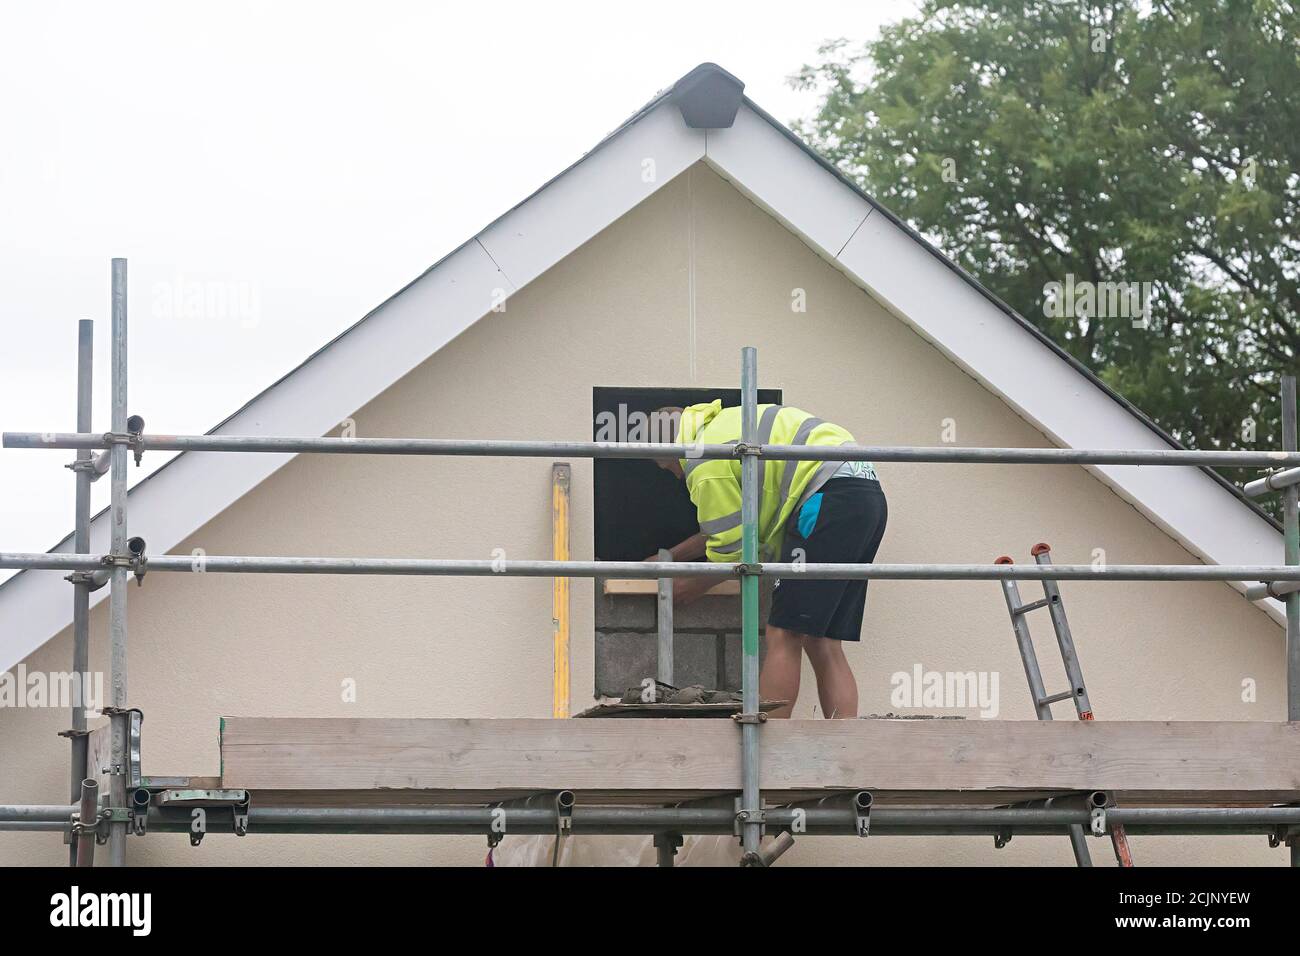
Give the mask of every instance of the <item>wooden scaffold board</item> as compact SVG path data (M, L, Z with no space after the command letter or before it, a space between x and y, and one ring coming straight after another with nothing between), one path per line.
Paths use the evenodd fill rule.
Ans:
M1300 800L1300 724L1276 722L873 720L770 720L762 730L762 788L770 798L817 791L869 789L883 798L968 802L973 791L986 794L991 802L1006 802L1021 793L1106 790L1125 800L1151 802L1262 805ZM475 803L486 795L566 789L627 799L656 800L740 789L739 732L730 720L620 718L616 720L512 719L262 718L226 717L221 721L222 786L259 791L434 793Z

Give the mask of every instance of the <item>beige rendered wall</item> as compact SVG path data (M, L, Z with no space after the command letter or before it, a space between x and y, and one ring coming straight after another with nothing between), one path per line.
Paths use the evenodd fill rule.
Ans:
M698 165L555 267L355 415L357 435L582 439L590 434L591 386L735 385L741 345L757 345L762 385L783 388L786 400L846 426L864 443L937 444L949 418L962 445L1046 445L1044 437L711 171ZM216 774L218 715L548 717L550 712L550 582L545 580L155 574L130 595L130 701L143 709L145 773ZM549 558L549 460L299 457L185 542L177 552L457 557ZM1067 583L1064 591L1094 706L1104 719L1284 720L1280 628L1224 584ZM1111 563L1179 563L1192 557L1097 480L1079 468L885 464L879 467L892 510L880 561L986 562L1005 552L1025 561L1034 541L1050 540L1058 562L1088 562L1099 547ZM880 582L872 585L863 642L848 651L859 678L864 713L890 712L891 673L913 669L999 672L1002 719L1033 718L1000 590L995 583ZM131 840L132 859L141 863L482 863L482 838L212 836L196 851L181 834ZM987 838L806 839L784 859L793 863L1070 864L1066 839L1021 837L999 852ZM25 709L0 712L0 802L57 803L67 796L66 713ZM1138 859L1151 864L1283 864L1285 855L1259 838L1135 838ZM581 708L593 688L591 584L573 586L574 702ZM59 863L65 852L55 835L0 833L0 864ZM574 460L574 559L591 559L591 463ZM71 636L65 631L26 661L29 670L66 670ZM92 667L105 668L106 601L92 613ZM1046 621L1039 625L1040 654L1053 689L1062 683ZM797 716L813 715L813 683L808 672ZM688 226L695 230L693 347ZM1258 682L1258 703L1242 702L1242 681ZM806 291L807 313L790 309L795 289ZM356 681L356 703L340 699L347 679ZM1110 862L1104 844L1093 842L1095 858Z

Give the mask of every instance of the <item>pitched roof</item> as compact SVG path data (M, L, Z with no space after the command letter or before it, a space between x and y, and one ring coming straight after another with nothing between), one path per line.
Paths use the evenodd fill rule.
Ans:
M1061 447L1160 449L1182 447L1164 431L840 172L745 96L740 81L712 64L703 64L660 93L578 161L471 238L208 432L235 435L323 435L432 355L488 312L493 302L522 288L695 163L703 161ZM1090 470L1190 551L1212 564L1274 564L1283 558L1278 525L1210 469L1098 465ZM167 552L290 460L292 454L180 454L130 490L131 527L147 530L151 552ZM12 667L71 622L71 600L60 574L25 571L0 585L0 670ZM108 522L103 512L91 522L91 553L108 551ZM642 176L643 158L654 157L654 176ZM50 550L71 551L71 535ZM1269 601L1265 609L1280 621L1279 604ZM92 602L104 598L107 588L92 593Z

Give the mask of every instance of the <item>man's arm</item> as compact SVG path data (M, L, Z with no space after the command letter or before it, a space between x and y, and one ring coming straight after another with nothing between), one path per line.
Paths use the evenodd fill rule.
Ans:
M719 579L700 576L678 577L673 579L673 599L675 605L690 603L707 592ZM705 556L708 535L701 532L691 536L669 549L673 561L697 561ZM656 554L648 557L646 561L656 561L663 560Z
M741 499L739 486L724 462L706 462L699 468L693 481L689 484L692 501L696 505L701 531L672 549L675 560L698 560L701 556L712 562L727 562L740 560L740 524ZM723 579L697 576L674 578L674 604L687 604L702 596ZM719 471L717 476L708 475L706 468Z
M708 538L706 534L701 532L691 536L669 549L673 561L697 561L704 557ZM648 561L656 561L660 560L657 553L644 559Z
M724 578L701 576L687 576L673 578L673 601L674 605L690 603L701 597L717 584L728 579Z

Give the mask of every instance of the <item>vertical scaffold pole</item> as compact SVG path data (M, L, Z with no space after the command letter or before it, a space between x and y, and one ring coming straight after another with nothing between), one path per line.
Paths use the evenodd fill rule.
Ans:
M757 368L756 349L746 346L742 352L742 443L747 447L741 463L742 517L742 572L741 580L743 661L742 666L742 834L742 845L748 859L759 851L762 829L762 809L759 785L759 730L760 726L759 667L759 577L754 571L758 562L758 526L759 522L758 469L762 464L756 452L757 434Z
M127 433L127 260L115 257L112 261L111 318L111 429L116 437ZM110 699L113 709L125 709L127 705L127 626L126 613L128 578L127 567L120 563L112 567L110 603ZM115 715L111 718L112 732L110 804L114 812L109 843L111 866L125 866L127 828L125 819L117 817L127 808L128 722ZM118 441L111 446L110 465L111 491L111 555L119 562L128 554L127 508L127 445Z
M99 785L95 779L87 778L82 783L79 790L79 809L78 820L79 828L73 831L72 841L76 847L75 865L80 868L93 868L96 842L96 827L98 822L99 804Z
M1287 626L1286 637L1286 665L1287 721L1300 721L1300 592L1293 591L1285 597ZM1300 565L1300 486L1293 484L1283 490L1284 541L1284 560L1287 565ZM1294 376L1284 375L1281 382L1282 422L1282 445L1284 451L1297 451L1297 407L1296 380ZM1300 841L1294 841L1289 847L1291 867L1300 867Z
M675 684L674 661L674 605L673 578L662 577L658 579L657 592L657 681L671 686ZM669 549L660 549L657 556L661 562L672 562L673 556Z
M82 798L83 782L87 775L87 746L86 699L89 665L88 660L90 583L73 574L73 637L72 682L76 695L72 707L71 722L70 795L75 803ZM93 375L93 321L82 319L78 324L77 404L76 420L78 432L87 433L92 429ZM92 480L90 470L94 454L92 449L81 449L76 453L74 551L79 554L89 554L90 497ZM70 865L77 865L79 841L72 840L69 846Z
M1286 597L1287 621L1287 720L1300 722L1300 592L1291 592ZM1285 550L1284 560L1287 565L1300 564L1300 485L1293 485L1284 488L1283 499ZM1288 375L1282 377L1281 390L1282 412L1282 442L1284 451L1297 451L1297 413L1296 378Z

